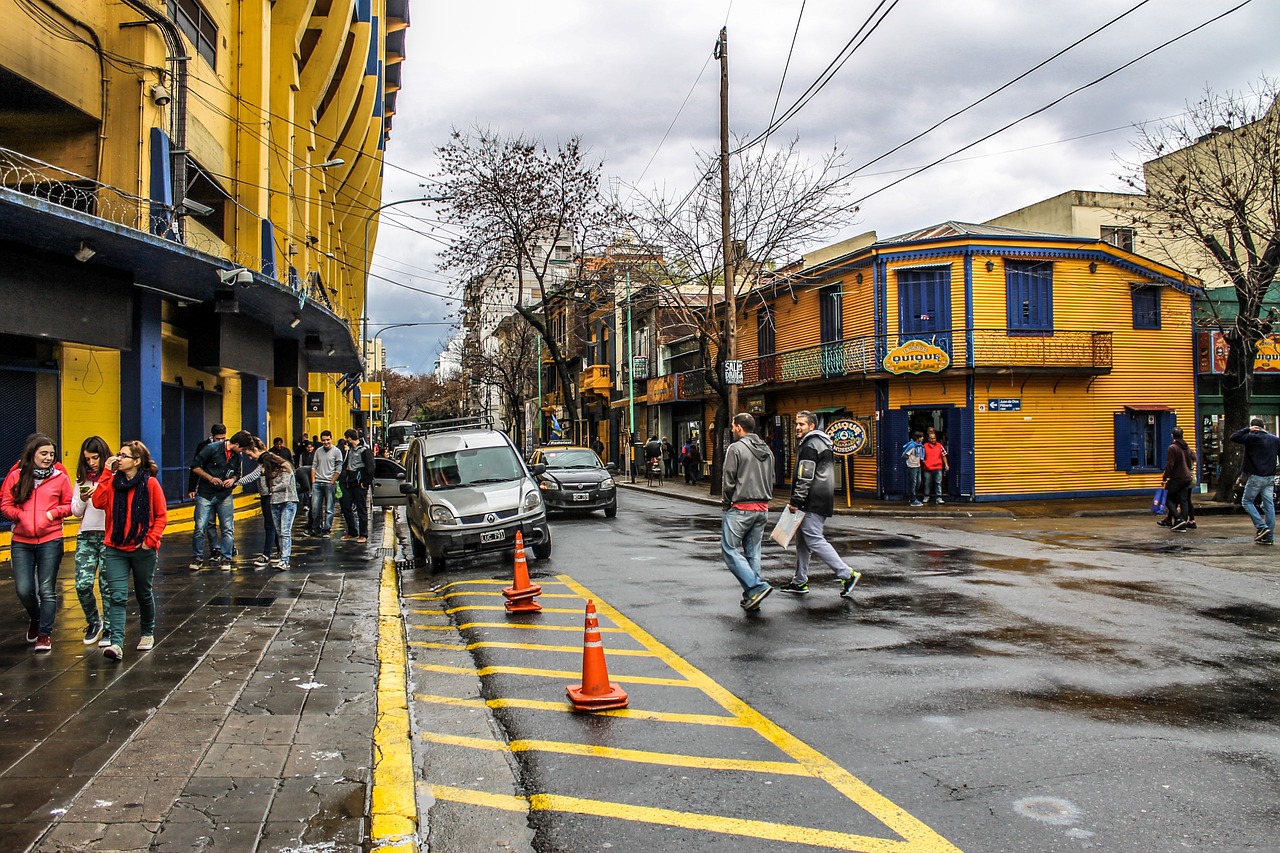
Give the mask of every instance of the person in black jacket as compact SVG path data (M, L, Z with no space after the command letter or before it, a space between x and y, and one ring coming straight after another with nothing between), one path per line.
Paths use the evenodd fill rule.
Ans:
M201 440L196 446L193 453L193 458L187 486L187 499L195 499L200 478L194 471L196 457L211 443L225 441L227 434L227 427L219 422L211 425L209 437ZM213 522L206 527L206 545L212 561L217 562L221 561L220 546L221 539L220 528L220 522L215 513Z
M797 564L794 579L780 588L784 592L799 595L808 594L808 568L811 554L815 554L835 571L840 583L840 596L846 599L862 575L843 561L824 536L825 521L834 513L834 457L832 440L817 425L816 415L808 410L797 414L795 424L799 443L790 499L786 512L804 511L804 515L795 535Z
M189 567L193 571L201 570L204 559L205 534L212 517L216 514L221 526L220 568L224 571L232 571L234 520L233 488L243 473L242 451L252 446L253 438L248 432L241 430L226 440L210 443L196 455L192 470L198 478L195 501L195 527L193 533L193 559Z
M1264 422L1259 418L1252 418L1248 428L1237 431L1230 436L1230 441L1245 445L1242 471L1247 477L1241 503L1255 525L1255 543L1263 545L1272 545L1274 541L1275 517L1274 494L1277 459L1280 454L1280 438L1263 430ZM1260 499L1262 504L1261 514L1256 504Z
M1195 463L1195 452L1185 443L1183 429L1175 427L1172 431L1172 442L1166 452L1166 464L1163 476L1164 486L1167 490L1167 504L1170 524L1161 524L1179 532L1194 528L1194 519L1191 492Z
M375 462L372 452L355 429L348 429L344 434L347 441L346 455L343 461L339 480L342 490L340 502L346 529L342 539L348 541L354 539L361 543L367 542L368 532L368 516L367 495L373 479Z

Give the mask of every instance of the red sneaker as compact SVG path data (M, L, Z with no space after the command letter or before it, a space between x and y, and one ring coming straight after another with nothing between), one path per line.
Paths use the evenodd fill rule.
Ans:
M47 635L39 635L35 643L34 650L37 653L47 653L51 651L51 638Z
M32 619L29 624L29 628L26 636L27 642L32 643L36 642L39 636L39 619Z

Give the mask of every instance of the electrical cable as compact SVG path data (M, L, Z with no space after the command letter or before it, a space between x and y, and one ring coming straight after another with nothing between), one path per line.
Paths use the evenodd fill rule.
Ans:
M771 127L774 121L793 54L806 4L806 0L801 0L801 4L793 34L772 109L767 127Z

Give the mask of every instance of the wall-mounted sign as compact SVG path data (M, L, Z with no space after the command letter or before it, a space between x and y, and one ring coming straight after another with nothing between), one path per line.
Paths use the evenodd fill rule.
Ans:
M1018 398L989 398L987 405L989 411L996 412L1016 412L1021 411L1021 400Z
M1198 362L1198 370L1202 373L1225 373L1230 348L1223 332L1199 332L1197 336ZM1259 340L1254 362L1254 373L1280 372L1280 334L1273 334Z
M906 373L916 374L938 372L950 366L950 357L947 352L932 344L919 340L910 340L889 351L882 362L885 370L896 375Z
M307 392L306 399L306 406L308 415L323 415L325 407L325 392Z
M645 356L635 356L632 360L633 365L632 374L633 378L639 380L648 378L648 358Z
M743 382L743 362L740 360L726 360L724 363L724 379L727 385L741 385Z
M850 455L858 453L866 443L866 432L864 428L858 421L850 419L842 419L833 422L826 427L825 431L833 442L833 453L840 455Z
M765 413L765 397L762 395L749 397L746 400L746 411L753 415L760 415Z
M647 402L651 405L676 401L676 374L666 374L648 379L647 392Z

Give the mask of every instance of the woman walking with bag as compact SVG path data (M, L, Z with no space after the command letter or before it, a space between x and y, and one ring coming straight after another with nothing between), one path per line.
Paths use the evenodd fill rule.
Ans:
M35 643L34 652L47 653L51 651L51 637L56 611L57 572L64 552L62 520L71 514L72 487L66 473L55 464L56 451L53 439L37 432L29 438L19 461L9 473L0 487L0 512L12 521L11 561L17 596L31 617L26 640Z
M103 622L94 593L95 582L100 586L104 612L109 603L108 584L104 566L106 513L92 504L91 497L104 470L110 451L105 441L100 436L91 436L82 443L76 474L76 487L72 497L72 514L81 519L74 556L76 592L86 620L83 644L89 646L102 642L104 637Z
M157 552L167 520L166 500L156 476L158 469L145 446L137 440L125 442L118 453L107 461L107 467L92 495L93 505L106 512L105 558L104 562L108 580L107 628L111 642L104 650L104 657L122 661L125 638L126 606L129 580L132 575L140 616L141 638L136 649L143 651L153 648L155 629L155 604L152 586L157 560Z

